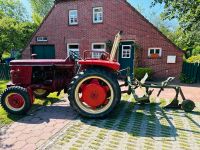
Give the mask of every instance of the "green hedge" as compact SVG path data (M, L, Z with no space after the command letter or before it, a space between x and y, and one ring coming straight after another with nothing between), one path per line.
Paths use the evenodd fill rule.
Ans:
M134 71L135 79L136 77L139 81L140 80L144 77L147 72L149 76L148 79L151 79L153 73L153 69L151 68L143 68L137 67L139 68L135 68Z

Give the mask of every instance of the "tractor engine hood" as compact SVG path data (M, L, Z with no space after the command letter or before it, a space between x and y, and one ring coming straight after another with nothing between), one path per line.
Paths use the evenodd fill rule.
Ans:
M10 62L10 66L72 66L72 67L74 66L74 62L72 61L67 60L69 59L63 60L65 59L28 59L26 60L14 60Z

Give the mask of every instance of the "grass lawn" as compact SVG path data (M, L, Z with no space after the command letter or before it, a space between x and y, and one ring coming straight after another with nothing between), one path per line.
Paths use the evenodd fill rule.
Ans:
M53 93L49 95L47 99L43 100L37 99L35 100L34 104L31 109L32 110L36 109L38 107L43 106L50 105L60 100L64 95L64 93L60 93L62 94L58 97L57 98L57 93ZM19 119L23 117L24 116L19 116L8 114L4 111L4 110L0 105L0 127L5 126L3 125L7 125L13 122L13 121L17 121ZM6 85L8 81L2 80L4 81L0 80L0 94L6 89Z

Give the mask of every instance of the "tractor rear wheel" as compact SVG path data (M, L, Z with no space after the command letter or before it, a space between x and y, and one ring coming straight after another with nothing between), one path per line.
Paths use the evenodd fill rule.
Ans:
M115 108L116 104L120 101L121 97L121 92L119 84L114 74L110 72L103 69L88 69L82 72L81 72L76 76L75 76L70 85L70 87L68 91L68 97L70 101L70 105L81 115L85 117L92 118L102 118L106 116Z
M28 93L27 89L18 86L14 86L6 89L2 94L0 98L2 107L3 107L5 111L11 114L17 115L21 115L26 114L29 110L32 104L29 93Z
M36 98L42 99L47 98L47 96L51 93L44 89L35 89L33 92Z

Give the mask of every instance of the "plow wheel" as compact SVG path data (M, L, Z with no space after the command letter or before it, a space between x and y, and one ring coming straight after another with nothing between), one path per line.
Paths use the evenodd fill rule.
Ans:
M36 98L42 99L45 98L50 94L47 90L43 89L35 89L33 92Z
M22 115L28 112L32 104L28 91L24 88L18 86L14 86L6 89L3 93L0 98L2 107L6 110L5 111L11 114L18 115Z
M104 117L110 113L114 108L121 98L121 93L119 85L117 80L115 77L115 75L109 72L102 69L89 69L85 71L80 73L75 77L74 78L70 86L68 93L71 106L80 114L83 116L91 118L100 118Z
M181 106L184 111L187 112L191 112L195 107L195 103L193 101L189 100L185 100L183 101Z

